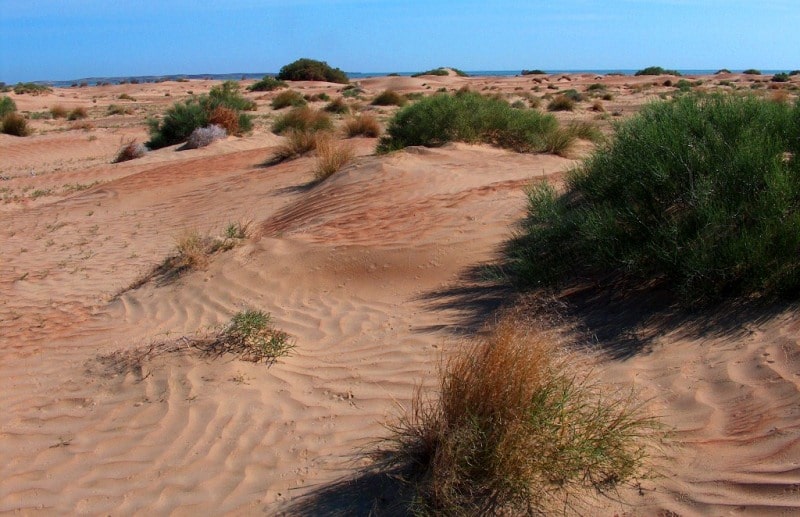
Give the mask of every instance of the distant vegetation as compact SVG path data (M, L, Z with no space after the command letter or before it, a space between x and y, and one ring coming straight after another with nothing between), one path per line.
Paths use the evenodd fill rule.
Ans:
M13 88L14 93L19 95L24 94L36 95L40 95L52 92L52 88L48 86L36 83L26 82L28 83L17 83Z
M325 112L307 107L297 107L275 120L272 129L275 134L282 134L288 130L309 131L333 130L333 124L329 116Z
M305 106L307 102L302 94L294 90L287 90L279 93L272 101L271 105L273 109L282 109L286 107L296 107Z
M16 112L11 112L4 115L0 121L0 132L10 135L22 137L27 136L32 132L27 125L27 121L23 116Z
M464 77L469 77L469 75L465 72L456 68L448 67L438 67L440 68L433 69L426 71L413 74L412 73L412 77L419 77L428 75L433 76L448 76L449 74L448 68L454 72L457 76Z
M8 114L16 111L16 105L13 99L7 96L2 96L4 97L0 97L0 118L1 118Z
M635 76L660 75L666 75L681 76L680 72L673 70L665 69L659 66L651 66L638 71L635 74Z
M276 89L281 88L287 87L287 83L281 80L279 80L271 76L265 76L260 80L248 87L248 91L272 91Z
M724 68L715 72L715 75L722 74L729 74L732 72L728 69Z
M325 62L303 58L282 67L277 77L278 80L287 81L324 81L336 83L347 84L349 80L346 74L338 68L332 68Z
M754 97L685 95L673 101L653 103L617 128L616 138L569 175L563 195L547 184L536 185L529 192L529 216L524 230L511 248L512 266L521 282L536 285L559 283L582 277L616 278L645 283L659 282L673 289L686 305L702 304L730 295L772 295L798 291L800 282L800 104L790 106Z
M523 70L521 71L521 75L525 76L530 75L545 75L548 73L544 71L539 69L534 69L532 70Z
M783 73L778 73L774 74L771 80L773 82L788 82L790 77L788 73L782 72Z
M385 90L373 99L372 104L380 106L388 106L392 105L399 106L403 106L407 103L407 99L403 96L394 91L390 90Z
M761 71L757 69L751 68L752 69L747 69L742 72L743 74L748 75L762 75Z

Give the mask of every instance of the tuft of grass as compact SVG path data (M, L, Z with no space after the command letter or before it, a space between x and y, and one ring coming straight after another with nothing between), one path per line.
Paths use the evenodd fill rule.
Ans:
M53 119L67 118L68 114L68 110L62 105L55 105L50 108L49 112Z
M635 73L635 76L656 75L665 75L682 76L679 72L675 70L665 69L659 66L651 66L640 70Z
M344 131L347 137L350 138L358 136L362 136L374 138L380 136L381 130L380 124L374 115L367 113L361 113L359 115L346 119L344 125Z
M273 109L281 109L287 107L298 107L305 106L307 103L302 94L294 90L287 90L279 93L273 100L271 104Z
M311 131L329 130L333 129L333 124L329 116L324 112L306 107L297 107L275 120L272 129L275 134L282 134L288 130Z
M736 296L771 296L794 293L800 288L800 153L800 103L792 106L751 96L687 95L669 102L655 102L616 128L616 138L569 175L563 195L545 183L530 189L528 217L523 230L508 251L519 282L528 285L554 284L588 276L645 284L660 283L670 287L684 305L703 305L722 298Z
M384 106L388 106L393 105L402 107L407 103L407 99L403 96L396 92L391 90L385 90L373 99L371 103L373 105Z
M279 163L297 158L317 148L318 132L309 130L301 130L293 129L286 132L286 141L277 148L271 158L264 165L274 165Z
M548 103L547 108L548 111L572 111L575 109L576 101L571 98L565 95L557 95Z
M277 79L271 76L264 76L263 78L252 85L247 89L250 91L272 91L276 89L283 88L288 86L286 82Z
M337 172L354 159L354 150L348 143L337 140L330 134L324 134L317 138L316 149L317 158L314 170L314 176L316 181L321 181L329 177Z
M485 97L473 91L454 95L438 94L401 109L389 123L385 135L378 144L378 152L383 153L414 145L439 146L451 141L482 142L521 152L542 152L547 150L547 138L558 130L558 123L553 116L530 110L516 110L503 100Z
M350 112L350 108L349 107L342 97L337 97L329 102L325 107L324 111L331 113L338 114L346 114Z
M136 99L130 95L126 93L122 93L117 97L120 101L121 100L135 101Z
M24 137L30 135L31 131L27 124L27 120L21 115L15 112L12 112L5 115L0 122L0 132L14 136Z
M133 111L131 108L117 104L110 104L107 110L108 115L125 115L133 113Z
M239 355L241 359L256 362L265 362L272 365L279 357L288 355L295 346L287 333L275 328L272 322L271 315L262 311L253 309L247 309L235 314L227 325L223 327L210 347L220 352L227 352Z
M301 58L293 62L282 67L277 75L277 79L285 81L323 81L344 84L348 84L349 80L346 74L338 68L334 68L328 65L327 62L305 58Z
M607 87L605 84L599 83L593 83L587 87L587 91L592 92L603 92L607 91Z
M2 96L4 97L0 97L0 120L7 114L15 112L17 108L14 100L7 96Z
M77 107L71 110L66 118L70 121L82 120L88 117L88 110L84 107Z
M147 152L147 148L142 144L133 139L123 144L112 163L119 163L143 157Z
M574 365L586 363L587 357L564 353L542 332L525 328L514 320L502 320L488 337L455 353L440 373L438 398L430 399L417 390L410 409L396 424L388 426L392 434L375 455L380 465L391 468L412 490L411 513L419 515L524 515L560 513L566 500L578 507L586 491L608 492L646 472L648 447L660 428L653 418L646 416L631 393L614 392L589 380L588 372Z

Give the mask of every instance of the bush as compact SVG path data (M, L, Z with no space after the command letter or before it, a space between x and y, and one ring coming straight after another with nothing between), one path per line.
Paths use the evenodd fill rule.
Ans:
M76 107L68 114L67 119L70 121L80 120L84 119L88 117L88 112L86 108L82 107Z
M459 69L450 67L449 68L443 67L438 68L413 74L411 77L432 76L448 76L450 69L458 76L463 77L470 77L467 73Z
M760 70L751 68L752 69L747 69L742 72L743 74L748 75L762 75L762 74Z
M388 106L393 105L402 107L407 103L407 99L401 95L394 91L390 90L386 90L374 98L371 104L381 106Z
M127 93L123 93L118 96L118 99L121 100L135 101L136 99L128 94Z
M789 76L787 73L783 72L784 73L780 73L774 74L771 80L773 82L788 82L789 80Z
M283 88L287 87L287 83L270 76L264 76L264 78L258 81L252 85L247 89L250 91L272 91L279 88Z
M205 147L217 140L227 137L227 131L222 127L218 125L208 125L210 126L195 129L190 135L186 143L186 149L195 149Z
M306 107L293 108L293 109L276 120L273 125L273 132L277 134L281 134L288 130L311 131L329 130L333 129L333 125L329 116L324 112Z
M729 74L732 72L728 69L724 68L715 72L715 75L724 74Z
M793 107L753 97L687 95L670 102L653 103L616 129L616 139L568 176L566 192L559 197L549 185L534 186L529 193L529 215L524 231L510 248L511 261L521 283L550 284L587 275L649 283L657 280L672 288L685 305L701 304L730 295L772 295L796 291L800 284L800 129L800 103Z
M410 515L546 515L563 513L565 500L576 506L590 503L581 499L589 491L611 491L646 472L647 448L659 430L655 420L644 415L631 394L615 392L590 381L586 369L575 366L586 363L587 357L566 354L541 332L521 329L519 322L503 320L487 338L454 354L440 374L438 398L430 400L417 391L410 411L389 428L392 434L374 456L413 490Z
M20 95L25 94L35 95L40 95L52 92L52 88L48 86L35 83L28 82L26 83L18 83L14 86L13 90L16 94Z
M607 87L605 84L599 83L593 83L587 87L587 91L592 92L603 92L607 91Z
M132 110L129 108L121 105L115 104L110 104L107 110L108 115L124 115L131 114Z
M68 113L67 109L62 105L55 105L50 108L49 112L54 119L65 118L67 117Z
M280 70L277 79L287 81L323 81L344 84L349 83L349 79L345 73L339 69L331 67L325 62L304 58L298 60L284 66Z
M271 104L272 108L277 110L287 107L294 107L305 106L307 103L303 96L299 92L292 90L288 90L280 93L274 98Z
M675 85L676 88L684 92L691 91L692 87L693 86L691 82L684 79L680 79Z
M558 132L558 124L554 117L530 110L515 110L502 100L482 96L477 93L468 92L455 95L438 94L401 109L390 122L387 128L387 135L382 138L378 146L378 152L388 152L412 145L439 146L451 141L478 142L488 143L520 152L552 152L547 140Z
M580 102L584 100L584 96L580 93L574 89L569 89L561 92L561 96L562 95L570 99L575 102Z
M274 363L278 357L286 356L294 347L288 334L274 328L270 314L258 310L248 309L234 315L229 322L218 334L212 348L219 352L227 352L239 355L241 359L256 362Z
M289 160L297 158L317 148L318 139L318 132L306 130L295 130L293 129L286 132L286 142L279 146L270 158L264 165L274 165Z
M374 115L363 113L357 116L349 118L345 121L344 128L346 136L350 138L358 136L362 136L374 138L380 136L381 128L380 124Z
M223 128L229 135L241 135L239 124L240 114L233 109L223 106L218 106L210 113L208 121L210 126L218 126Z
M534 69L532 70L522 70L521 73L522 76L533 75L544 75L548 74L544 71L539 69Z
M573 111L575 107L576 102L571 98L565 95L558 95L549 102L547 107L548 111Z
M315 180L321 181L329 177L338 171L353 159L354 155L354 151L349 144L335 140L330 134L326 134L317 138L316 149L317 157L314 172Z
M123 145L118 152L112 163L119 163L143 157L147 152L147 147L135 140L131 140Z
M23 116L15 112L13 112L5 115L0 123L0 132L10 135L22 137L27 136L31 133L30 129L28 128L27 121Z
M332 100L329 104L325 106L324 110L331 113L338 114L344 114L349 113L350 109L346 103L343 98L339 97Z
M7 96L0 97L0 119L7 115L7 114L15 112L17 108L14 100Z
M200 97L200 102L206 105L206 109L209 113L219 106L223 106L238 111L254 111L258 108L255 102L246 98L241 95L239 82L228 80L219 85L212 87L207 97L203 96Z
M651 66L638 71L635 74L635 76L660 75L665 75L682 76L678 71L674 70L665 69L659 66Z

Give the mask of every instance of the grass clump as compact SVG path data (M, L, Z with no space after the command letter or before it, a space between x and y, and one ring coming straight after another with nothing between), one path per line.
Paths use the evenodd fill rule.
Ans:
M249 91L272 91L276 89L283 88L287 87L287 83L274 77L270 76L264 76L263 78L250 86L248 88Z
M135 101L136 99L130 95L126 93L123 93L118 96L119 101L120 100L122 100Z
M296 107L305 106L307 103L303 95L296 91L292 90L288 90L280 93L274 98L271 104L272 108L277 110L287 107Z
M15 112L17 108L14 100L7 96L0 97L0 119L8 114Z
M283 144L279 146L265 165L274 165L279 163L297 158L307 153L316 149L318 141L318 132L314 131L292 129L285 132L286 140Z
M284 81L323 81L344 84L350 83L346 74L338 68L333 68L325 62L306 58L302 58L282 67L276 79Z
M314 176L316 181L321 181L329 177L337 172L354 159L354 149L347 143L336 140L331 134L327 133L317 138L316 149L317 158L314 170Z
M88 110L84 107L77 107L71 110L67 116L67 120L72 121L80 120L84 119L88 117Z
M573 111L576 105L576 101L572 98L566 95L557 95L548 103L547 108L548 111Z
M69 111L61 104L52 106L49 110L50 114L53 119L67 118Z
M419 145L434 147L453 141L460 141L474 143L482 142L521 152L559 152L565 149L554 150L547 142L560 129L554 116L530 110L516 110L505 101L471 92L466 92L455 95L438 94L401 109L389 123L385 135L378 144L378 152L384 153L410 146Z
M666 75L681 76L681 73L675 70L665 69L659 66L651 66L640 70L635 73L635 76L660 75Z
M565 504L579 506L586 493L613 491L616 486L631 482L646 470L647 444L659 426L643 413L630 394L615 393L595 384L575 364L585 364L587 358L567 355L541 332L521 329L518 322L504 320L487 338L454 354L440 374L438 399L428 400L418 390L409 412L394 426L387 447L375 454L412 488L411 513L418 515L532 515L560 513Z
M350 108L349 107L342 97L337 97L329 102L324 108L324 111L331 113L338 114L346 114L350 112Z
M107 110L107 115L125 115L133 113L133 111L131 108L117 104L110 104Z
M272 128L273 132L277 134L282 134L289 130L310 131L333 130L333 124L330 118L325 112L307 107L298 107L293 109L284 115L276 119Z
M345 135L349 138L360 136L372 138L379 137L381 130L381 126L377 119L374 115L367 113L361 113L361 114L347 119L344 124Z
M396 92L391 90L385 90L373 99L371 103L372 105L383 106L389 106L393 105L402 107L407 103L407 99L403 96Z
M750 96L686 95L672 101L649 104L640 113L617 127L615 139L568 176L565 193L559 195L547 183L532 187L529 193L529 215L522 232L511 247L510 256L520 282L537 285L558 283L585 276L620 279L639 284L661 283L671 288L685 305L701 305L727 296L767 296L798 292L800 279L800 104L790 106Z
M119 163L143 157L147 152L147 147L135 140L124 143L118 152L112 163Z
M21 115L15 112L12 112L5 115L0 122L0 133L22 137L30 135L31 131L27 124L27 120Z
M274 363L279 357L286 356L295 347L288 334L275 328L272 322L271 315L259 310L247 309L235 314L227 325L222 328L213 344L213 348L219 352L227 352L239 355L241 359L256 362Z

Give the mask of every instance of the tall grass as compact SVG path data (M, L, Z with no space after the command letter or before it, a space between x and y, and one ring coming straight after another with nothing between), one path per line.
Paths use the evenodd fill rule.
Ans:
M547 184L536 185L529 191L529 215L524 229L511 248L512 261L521 281L535 284L552 283L582 275L609 275L638 282L664 282L688 305L701 304L730 295L763 296L797 292L800 281L800 103L791 106L750 96L717 95L711 96L688 95L669 102L653 103L616 129L616 138L569 175L563 195Z
M284 115L276 119L272 128L273 132L277 134L282 134L288 130L311 131L330 130L333 128L333 124L329 116L324 112L306 107L293 108L293 109Z
M374 115L367 113L361 113L356 116L350 117L345 120L344 127L345 135L350 138L358 136L362 136L374 138L379 136L381 131L381 126L377 119Z
M336 140L331 134L327 133L317 138L316 147L317 158L314 170L314 176L316 181L321 181L329 177L337 172L354 159L354 150L348 143Z

